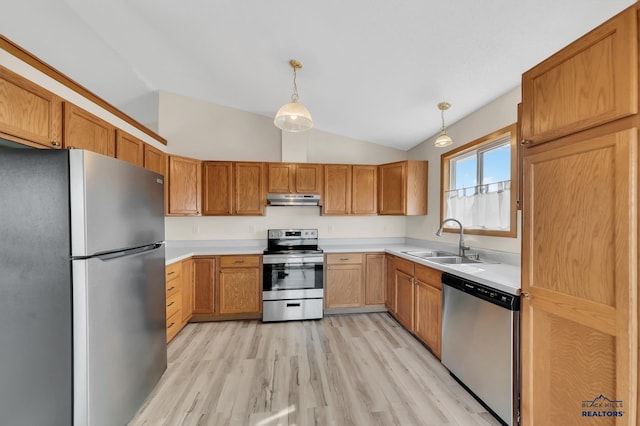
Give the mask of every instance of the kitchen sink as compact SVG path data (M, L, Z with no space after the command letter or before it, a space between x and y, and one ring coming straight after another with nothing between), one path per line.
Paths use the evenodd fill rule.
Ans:
M429 258L448 257L455 257L455 254L449 252L433 250L434 251L406 251L402 252L412 256L421 258L425 259Z
M450 256L446 257L436 257L426 258L424 259L435 263L444 264L467 264L484 263L481 261L475 260L464 257L456 256Z

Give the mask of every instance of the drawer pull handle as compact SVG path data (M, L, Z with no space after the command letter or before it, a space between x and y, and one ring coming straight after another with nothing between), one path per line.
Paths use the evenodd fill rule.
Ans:
M240 264L244 263L244 260L237 260L236 259L235 264Z
M175 287L176 286L173 286L168 289L169 292L173 290Z
M348 258L341 258L338 260L343 261L347 261L350 259Z
M300 307L301 305L301 303L287 303L286 306L289 307Z
M166 275L171 275L175 274L175 271L171 271L173 272L170 272Z
M169 329L176 323L172 322L168 327L167 325L167 329Z
M167 304L167 307L170 307L175 304L175 302L171 302L168 306Z

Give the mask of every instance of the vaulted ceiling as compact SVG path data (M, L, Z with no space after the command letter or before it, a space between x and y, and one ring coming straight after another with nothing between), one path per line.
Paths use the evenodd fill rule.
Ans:
M437 133L441 122L437 102L448 101L453 104L445 116L448 124L456 121L519 85L521 73L631 4L633 0L443 0L325 0L321 1L289 0L4 0L0 21L0 29L4 35L143 123L151 121L154 111L144 111L139 101L160 89L271 117L292 95L292 73L287 60L297 57L305 66L298 74L299 101L310 109L317 129L406 150Z

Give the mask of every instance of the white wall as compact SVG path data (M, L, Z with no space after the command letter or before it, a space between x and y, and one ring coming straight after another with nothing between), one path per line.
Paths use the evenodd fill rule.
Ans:
M159 131L168 141L168 151L173 154L183 155L206 160L223 160L279 162L283 157L285 161L358 164L365 163L378 164L406 159L407 152L312 129L307 132L296 134L286 133L281 136L281 131L274 126L272 118L217 105L208 102L160 91L159 114ZM166 218L166 240L265 239L268 228L297 227L319 228L321 238L405 237L405 217L373 216L357 216L351 217L321 216L319 207L267 207L265 217L204 217Z
M459 235L446 233L441 237L435 236L440 220L440 163L442 154L501 128L505 127L517 121L517 106L521 98L521 88L517 87L447 128L447 133L454 141L453 145L445 148L436 148L433 143L436 135L408 151L408 159L429 160L429 191L428 198L429 214L425 216L407 217L406 236L421 239L457 243ZM521 216L518 212L518 238L506 238L471 235L465 236L465 242L472 248L481 248L516 253L520 253L521 237Z

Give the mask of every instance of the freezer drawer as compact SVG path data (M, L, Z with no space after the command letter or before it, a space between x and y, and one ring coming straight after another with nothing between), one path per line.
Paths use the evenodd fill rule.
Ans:
M323 298L318 299L300 299L278 300L265 300L263 303L263 322L314 319L319 319L323 317Z

